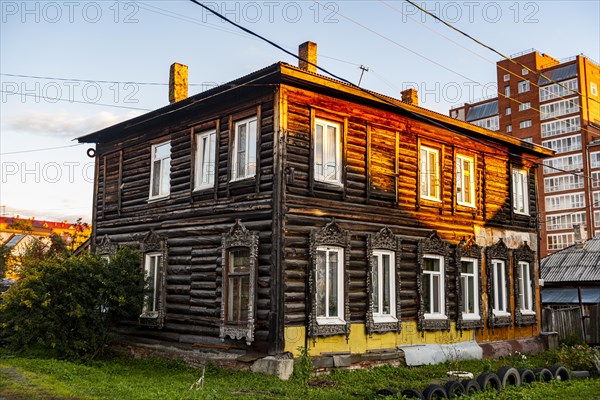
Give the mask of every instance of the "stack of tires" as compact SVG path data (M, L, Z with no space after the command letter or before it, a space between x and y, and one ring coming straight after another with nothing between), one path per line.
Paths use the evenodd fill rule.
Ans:
M570 375L567 369L562 366L555 366L549 369L545 368L539 368L533 371L525 368L519 369L508 366L503 366L496 373L488 372L483 372L474 379L454 380L448 381L444 386L433 383L429 385L421 392L416 389L406 389L400 393L406 397L410 398L430 400L435 399L449 399L464 395L471 395L479 392L493 389L499 392L509 386L518 386L531 383L535 381L547 382L553 379L562 380L570 380ZM384 389L377 392L380 395L395 395L397 392L390 389Z

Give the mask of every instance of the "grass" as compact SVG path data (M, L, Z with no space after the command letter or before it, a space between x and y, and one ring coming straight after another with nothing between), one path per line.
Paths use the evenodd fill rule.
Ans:
M522 361L514 359L475 361L463 361L458 365L450 363L433 366L415 367L399 367L383 366L369 370L335 370L329 375L311 378L306 385L300 377L284 382L274 377L246 372L234 371L208 366L205 373L204 390L190 390L190 386L200 378L202 371L181 363L156 359L134 359L123 356L113 355L102 360L84 363L78 363L35 356L17 356L0 349L0 398L20 400L31 399L75 400L100 399L150 400L155 399L285 399L376 399L375 391L384 388L400 390L412 387L422 389L428 384L442 379L447 371L457 367L477 373L487 370L495 371L502 365L512 365ZM564 382L538 383L517 388L508 388L499 395L493 392L482 393L472 399L543 400L581 399L585 400L600 399L600 378ZM533 367L547 365L552 362L552 355L546 354L527 359L527 366Z

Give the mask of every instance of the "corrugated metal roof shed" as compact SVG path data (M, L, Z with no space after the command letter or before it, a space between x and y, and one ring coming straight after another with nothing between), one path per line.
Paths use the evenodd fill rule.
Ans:
M493 101L478 105L469 108L468 113L466 119L467 122L470 122L484 118L490 117L498 114L498 100Z
M541 293L542 299L542 303L546 304L551 303L557 303L578 304L579 302L578 292L577 288L543 288ZM595 303L600 303L600 288L581 288L582 302L586 304Z
M569 65L551 70L543 73L544 75L550 79L550 80L540 76L538 80L538 86L546 85L552 83L551 81L557 82L571 78L576 77L577 75L577 64L574 63Z
M581 246L573 245L548 256L541 260L541 277L546 282L600 282L600 237L595 237L582 244Z

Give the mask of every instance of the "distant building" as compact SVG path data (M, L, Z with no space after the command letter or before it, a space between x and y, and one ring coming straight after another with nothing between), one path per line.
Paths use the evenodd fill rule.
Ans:
M13 256L17 256L22 255L27 248L35 241L40 241L46 245L50 243L50 236L57 235L66 243L69 248L75 250L90 237L91 231L91 226L86 223L78 223L60 222L12 217L0 216L0 243L10 249ZM10 271L8 276L11 277Z
M497 80L499 96L451 109L450 116L495 131L505 132L523 140L548 147L556 152L556 157L544 159L544 167L538 170L541 243L540 252L541 257L574 244L573 225L586 225L586 238L600 234L600 100L598 90L600 83L600 66L582 54L560 61L532 49L512 56L510 60L503 60L497 63Z

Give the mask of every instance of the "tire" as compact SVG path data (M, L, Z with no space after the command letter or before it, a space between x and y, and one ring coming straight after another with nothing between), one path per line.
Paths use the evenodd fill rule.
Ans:
M526 368L522 368L518 370L521 380L521 384L529 384L536 381L537 379L535 373L531 370Z
M422 393L415 389L406 389L401 392L402 395L408 398L412 398L424 400Z
M450 399L454 398L456 396L461 396L465 394L465 390L463 386L460 382L456 381L450 381L445 384L444 388L446 392L447 398Z
M477 382L483 392L492 388L499 392L502 390L502 384L498 376L494 373L488 373L487 372L480 374L477 378Z
M440 399L449 399L445 390L442 386L435 384L429 384L431 385L427 386L423 392L423 396L425 400Z
M501 382L503 388L506 388L508 386L521 386L521 378L518 370L512 367L508 366L504 366L497 371L497 375Z
M547 382L551 381L554 377L554 376L550 370L546 368L539 368L535 370L534 371L534 372L539 381L543 382Z
M550 371L556 379L562 381L567 381L571 379L570 374L568 370L565 367L557 365L550 368Z
M481 391L481 387L475 379L466 379L461 382L463 386L465 395L471 395Z

